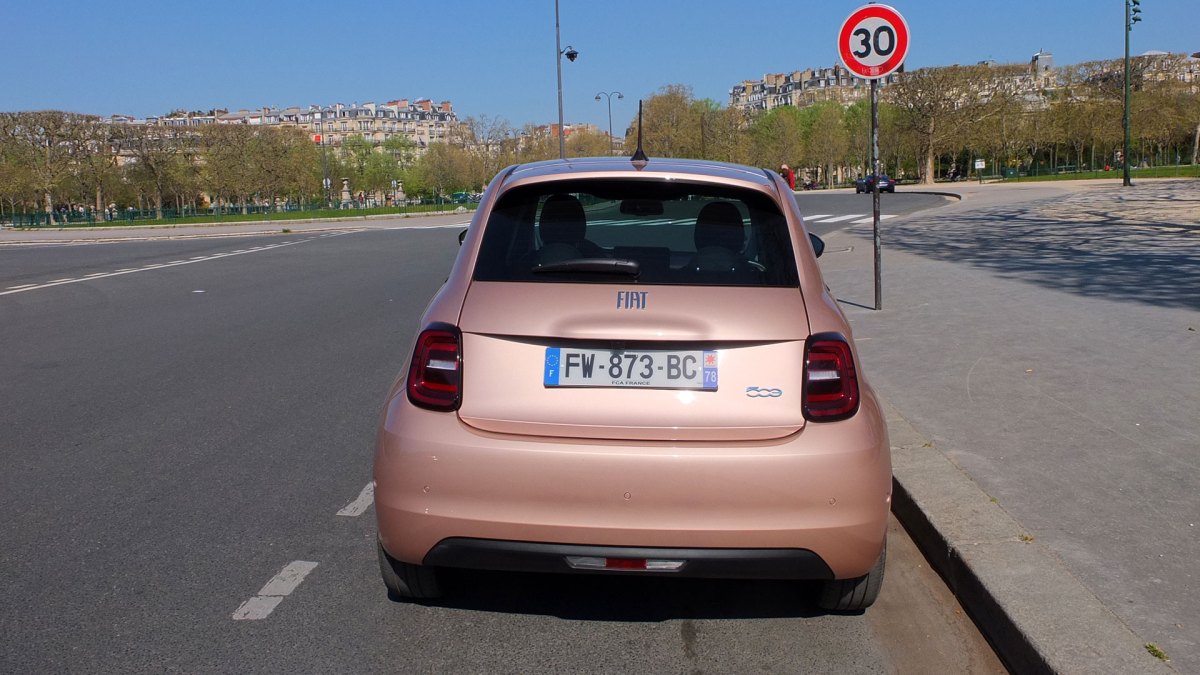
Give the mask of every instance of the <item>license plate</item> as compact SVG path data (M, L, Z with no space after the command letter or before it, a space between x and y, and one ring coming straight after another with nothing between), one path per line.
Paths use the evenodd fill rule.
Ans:
M548 347L545 352L544 371L544 387L598 387L715 390L718 386L718 356L716 350L606 350Z

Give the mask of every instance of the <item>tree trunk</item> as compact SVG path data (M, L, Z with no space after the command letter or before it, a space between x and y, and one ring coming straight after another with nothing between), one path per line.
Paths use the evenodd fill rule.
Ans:
M53 200L51 194L47 191L44 196L45 208L48 218L48 224L53 227L56 223L54 216Z
M934 183L935 173L935 154L931 145L926 151L924 160L925 168L922 178L922 184L931 185Z
M1198 123L1196 130L1193 149L1192 162L1193 165L1200 163L1200 123Z

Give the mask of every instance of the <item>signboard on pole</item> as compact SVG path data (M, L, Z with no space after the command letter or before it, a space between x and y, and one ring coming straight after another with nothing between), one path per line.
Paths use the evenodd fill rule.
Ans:
M838 46L841 61L851 72L862 78L872 80L882 78L895 71L904 63L909 47L909 32L907 24L898 11L888 5L870 4L855 10L846 20L839 31Z
M907 55L909 44L909 29L902 16L891 6L879 4L870 4L856 9L845 21L838 33L838 49L842 64L855 75L870 80L871 124L870 133L872 188L875 298L875 310L882 310L880 208L879 177L881 173L878 146L878 80L900 69Z

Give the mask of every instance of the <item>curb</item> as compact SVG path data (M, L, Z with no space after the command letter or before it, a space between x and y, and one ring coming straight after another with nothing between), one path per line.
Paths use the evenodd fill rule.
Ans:
M920 434L893 406L883 401L893 449L893 512L1012 673L1176 673L1176 669L1148 654L1144 642L1071 573L1047 547L1032 540L1009 515L927 438Z

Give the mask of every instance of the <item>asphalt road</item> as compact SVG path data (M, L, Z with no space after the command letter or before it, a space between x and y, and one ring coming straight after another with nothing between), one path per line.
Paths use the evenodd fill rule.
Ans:
M252 237L0 248L0 508L7 515L0 524L0 672L341 672L715 671L720 672L997 672L1000 664L901 530L892 528L887 582L878 605L863 615L825 615L812 608L806 588L791 584L473 574L455 575L458 593L436 606L389 602L375 568L373 513L359 501L370 479L371 443L382 396L405 358L423 304L443 280L457 249L454 218L435 229L399 228L422 222L373 222L368 229Z

